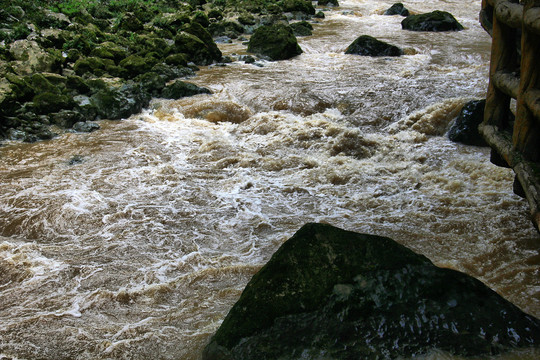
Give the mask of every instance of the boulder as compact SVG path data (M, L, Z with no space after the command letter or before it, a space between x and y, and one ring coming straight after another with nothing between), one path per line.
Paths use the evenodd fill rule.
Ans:
M255 53L268 58L271 60L283 60L291 58L300 54L303 52L299 45L291 27L281 24L260 26L254 33L250 39L248 46L248 52Z
M79 122L83 122L85 120L83 115L77 111L69 110L62 110L58 112L51 114L51 119L53 123L60 127L65 128L71 128L75 124Z
M355 41L348 46L345 52L347 54L353 54L365 56L370 56L374 57L383 56L399 56L403 55L403 51L399 48L393 45L386 43L368 35L363 35L358 37Z
M168 99L179 99L183 97L187 97L199 94L210 94L211 92L207 88L196 86L198 85L178 80L168 85L163 89L161 96Z
M190 33L185 32L181 32L174 37L175 44L175 53L181 53L186 54L189 59L198 65L208 65L212 64L215 60L219 60L222 56L220 54L219 59L211 52L206 44L200 39L196 36Z
M61 56L58 56L41 48L37 42L28 40L17 40L11 44L9 51L14 60L11 65L15 72L20 75L28 75L37 72L56 72L61 68L62 60Z
M320 6L338 7L339 5L339 4L338 0L318 0L317 5Z
M209 59L207 60L207 64L211 64L212 62L221 60L222 54L217 45L214 41L211 34L198 22L193 22L185 28L186 32L195 36L203 42L205 48L209 55Z
M136 84L131 83L127 83L117 87L107 87L98 91L90 97L90 104L96 109L98 116L104 119L116 120L129 117L133 114L141 111L144 107L148 105L151 98L149 94L145 93L141 87Z
M410 14L407 8L401 3L395 3L388 9L384 12L384 15L394 15L409 16Z
M310 1L300 0L282 0L277 4L282 8L283 12L290 12L294 13L296 12L303 13L307 15L315 15L315 9Z
M297 36L308 36L312 35L313 26L309 23L306 21L299 21L301 22L297 22L290 24L290 26L293 30L294 35Z
M462 143L467 145L482 146L488 146L486 142L479 132L478 129L479 124L483 121L484 114L485 100L474 100L465 104L456 120L449 130L448 135L449 139L455 142Z
M100 129L100 125L94 122L77 122L72 127L74 131L79 132L84 132L88 133Z
M476 279L454 270L436 267L427 258L412 251L388 238L345 231L326 224L307 224L281 246L268 262L251 280L203 352L203 360L284 359L390 359L404 357L410 358L437 349L461 356L481 356L499 353L517 347L539 346L540 340L540 320L526 314Z
M435 32L452 31L459 31L465 29L450 13L443 11L438 11L438 10L430 13L415 15L411 15L405 18L401 23L402 29L414 31L431 31Z

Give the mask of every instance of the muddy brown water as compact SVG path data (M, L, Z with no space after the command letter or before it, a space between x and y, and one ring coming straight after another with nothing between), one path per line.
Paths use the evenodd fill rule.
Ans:
M65 134L53 140L32 144L8 142L0 150L0 355L17 359L199 359L202 349L254 273L268 260L275 250L306 222L324 222L355 231L388 236L430 258L437 265L456 269L475 276L528 313L540 317L540 238L527 219L527 203L512 193L513 172L490 164L488 149L453 144L443 135L465 101L486 96L490 39L477 22L480 1L407 1L406 6L417 13L439 9L451 12L467 29L454 33L421 33L401 31L400 18L379 15L393 2L347 0L316 25L314 36L299 39L304 53L292 60L256 65L240 63L204 68L191 81L211 89L214 93L175 101L155 99L148 110L119 122L101 121L101 130L90 134ZM361 34L368 34L404 48L407 55L397 58L369 58L343 54L345 48ZM538 351L528 350L505 355L504 359L538 359ZM225 54L245 53L245 44L220 44ZM447 354L436 352L426 355L427 359L457 359Z

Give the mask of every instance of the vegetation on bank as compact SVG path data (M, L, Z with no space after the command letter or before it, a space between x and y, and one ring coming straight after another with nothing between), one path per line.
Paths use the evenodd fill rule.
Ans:
M164 97L177 92L170 90L171 81L192 76L199 66L225 61L214 40L227 41L251 34L259 27L275 23L287 23L291 20L307 20L316 13L311 1L297 0L190 0L186 1L164 0L0 0L0 138L33 141L50 138L64 128L72 128L74 124L99 119L119 119L139 111L148 104L152 97ZM197 92L208 92L202 88Z

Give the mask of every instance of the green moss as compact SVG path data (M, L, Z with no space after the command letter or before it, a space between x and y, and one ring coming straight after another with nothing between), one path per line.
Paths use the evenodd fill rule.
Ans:
M45 92L37 95L33 98L33 102L34 108L37 114L47 114L59 111L63 109L70 109L73 107L73 103L71 99L67 96L49 92Z
M248 51L268 57L272 60L283 60L293 57L302 53L292 29L288 26L280 24L273 25L259 27L252 36L248 45Z
M152 66L157 62L153 61L149 61L149 57L142 57L138 55L131 55L119 62L119 66L125 68L130 75L130 77L134 77L138 75L146 72L150 70Z

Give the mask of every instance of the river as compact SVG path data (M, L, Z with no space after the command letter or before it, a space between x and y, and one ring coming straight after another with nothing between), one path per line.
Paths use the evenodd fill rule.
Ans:
M430 258L435 264L463 271L477 278L528 313L540 317L540 237L527 219L527 203L512 193L513 173L489 163L489 149L451 143L444 134L466 100L486 97L490 39L478 22L480 0L411 0L404 3L412 12L449 11L465 26L464 32L424 33L401 31L401 17L380 15L393 1L345 0L314 27L314 36L298 38L303 54L291 60L254 65L241 62L202 68L191 81L214 92L176 101L155 99L145 111L122 121L100 121L101 130L87 134L66 133L50 141L32 143L6 142L0 152L0 359L200 359L200 353L253 274L269 259L276 249L306 222L325 222L349 230L387 236ZM398 58L371 58L344 54L345 47L364 33L404 48L406 55ZM245 53L247 47L240 42L219 45L225 54ZM538 350L504 355L504 359L538 359ZM436 352L425 357L431 359L456 358Z

